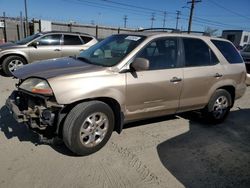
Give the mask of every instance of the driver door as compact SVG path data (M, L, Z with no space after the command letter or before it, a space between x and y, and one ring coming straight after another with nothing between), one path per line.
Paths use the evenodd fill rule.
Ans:
M127 120L139 119L149 117L159 116L167 114L171 114L176 112L179 106L180 93L181 93L183 75L182 68L179 67L179 56L178 39L169 37L155 40L146 46L137 56L138 57L148 59L150 64L149 70L141 71L137 71L133 73L127 71L126 79L127 83L126 92L126 112Z
M58 58L62 56L61 43L62 34L50 34L48 35L43 36L35 41L37 46L30 46L29 53L31 62L36 61L43 60L47 59Z

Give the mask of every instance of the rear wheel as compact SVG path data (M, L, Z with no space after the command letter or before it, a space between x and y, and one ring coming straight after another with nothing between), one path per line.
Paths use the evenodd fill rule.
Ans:
M209 122L214 123L220 123L224 121L228 114L232 105L232 98L229 92L223 89L218 89L211 98L208 104L204 110L204 113L205 117Z
M112 109L106 104L102 102L98 101L90 101L86 102L76 105L69 113L65 121L63 129L63 139L65 144L70 150L79 155L87 155L95 152L102 148L106 144L110 137L113 131L114 127L114 115Z
M12 76L12 73L18 68L24 65L25 63L26 65L26 62L22 57L13 55L14 56L9 56L4 59L2 65L3 70L6 75L8 76Z

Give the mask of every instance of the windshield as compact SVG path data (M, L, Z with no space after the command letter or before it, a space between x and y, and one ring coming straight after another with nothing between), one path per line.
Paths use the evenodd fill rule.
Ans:
M246 45L243 49L243 52L250 52L250 45Z
M25 38L16 42L16 44L22 45L27 43L42 35L41 33L37 33L37 34L32 35Z
M82 52L78 58L84 60L88 63L104 66L108 66L109 67L113 66L117 64L128 54L142 42L145 38L144 36L128 35L113 35L100 42L86 50Z

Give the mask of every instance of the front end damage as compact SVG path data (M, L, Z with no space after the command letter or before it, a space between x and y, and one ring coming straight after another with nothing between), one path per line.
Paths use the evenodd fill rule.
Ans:
M63 107L62 105L58 105L55 100L54 96L46 96L35 94L19 89L13 92L6 102L6 105L14 118L18 123L23 123L27 125L30 129L34 131L40 135L42 139L46 138L47 139L51 139L58 136L58 125L60 114L60 112Z

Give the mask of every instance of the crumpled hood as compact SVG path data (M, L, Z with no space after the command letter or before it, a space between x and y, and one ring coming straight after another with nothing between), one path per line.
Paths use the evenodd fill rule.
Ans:
M89 73L89 72L100 71L105 69L105 67L89 64L77 59L69 57L64 58L52 59L51 59L30 64L24 66L20 68L13 72L14 77L21 79L25 79L29 77L39 77L47 79L59 76L74 74Z

